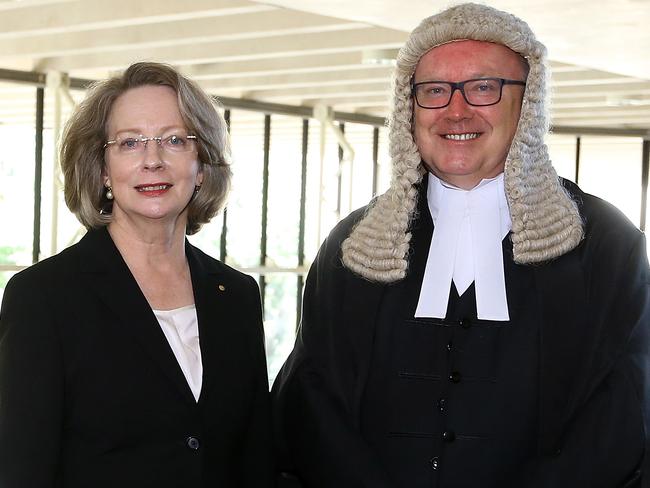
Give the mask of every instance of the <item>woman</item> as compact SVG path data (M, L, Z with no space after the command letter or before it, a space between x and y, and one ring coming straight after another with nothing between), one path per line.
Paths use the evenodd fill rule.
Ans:
M6 288L0 316L0 484L3 488L56 487L267 487L271 476L268 394L259 293L255 281L206 255L186 241L185 234L193 234L222 207L230 185L229 150L225 123L204 91L168 66L154 63L137 63L128 68L123 75L94 85L66 127L61 152L66 204L89 231L78 244L14 276Z

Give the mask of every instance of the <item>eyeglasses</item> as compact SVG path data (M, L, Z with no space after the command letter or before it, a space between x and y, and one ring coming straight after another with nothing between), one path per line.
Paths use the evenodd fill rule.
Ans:
M185 135L171 134L173 135L154 137L146 137L142 136L138 137L129 136L121 137L106 142L103 147L105 149L113 146L118 155L123 156L134 156L143 154L149 141L155 141L165 154L177 154L190 152L195 150L197 137L193 135Z
M500 102L502 95L502 89L504 85L518 85L525 86L527 82L516 80L512 80L500 78L482 78L480 79L473 79L460 82L432 81L425 81L412 84L412 93L418 106L422 108L431 109L443 108L450 104L453 95L456 90L459 90L468 104L472 106L487 106L494 105Z

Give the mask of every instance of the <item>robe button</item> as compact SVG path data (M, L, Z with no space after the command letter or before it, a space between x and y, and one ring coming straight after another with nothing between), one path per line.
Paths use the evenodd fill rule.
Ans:
M200 443L199 441L196 437L190 436L186 438L186 446L190 449L195 451L199 449L200 447Z
M448 442L450 443L454 441L456 437L454 432L452 431L444 431L442 435L443 441Z
M445 410L446 404L446 399L444 398L440 398L437 403L437 406L440 412L442 412Z
M471 327L472 323L472 322L470 318L464 318L459 321L459 325L464 329L468 329Z

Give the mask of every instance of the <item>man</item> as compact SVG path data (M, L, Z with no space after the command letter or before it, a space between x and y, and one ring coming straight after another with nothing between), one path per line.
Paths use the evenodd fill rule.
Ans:
M423 21L399 53L394 82L394 102L389 121L393 178L390 190L340 223L326 240L310 272L304 297L303 318L296 345L273 387L276 427L284 482L307 487L579 488L650 487L650 335L649 274L644 236L613 207L558 178L549 161L544 139L547 129L545 51L524 21L486 6L464 3Z

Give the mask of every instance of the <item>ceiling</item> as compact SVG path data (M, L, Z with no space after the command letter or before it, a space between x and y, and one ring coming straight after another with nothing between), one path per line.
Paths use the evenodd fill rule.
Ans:
M448 2L429 0L286 0L264 1L224 0L0 0L0 76L15 73L6 70L67 73L72 78L100 79L138 60L154 60L172 63L217 96L256 100L277 104L310 106L325 104L340 112L385 116L388 104L391 67L390 62L410 31L423 18L447 6ZM486 3L524 17L548 48L553 77L552 115L554 126L636 130L641 136L650 132L650 0L492 0ZM9 124L33 118L33 88L0 81L0 123Z

